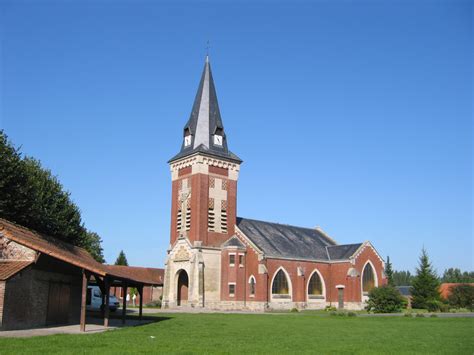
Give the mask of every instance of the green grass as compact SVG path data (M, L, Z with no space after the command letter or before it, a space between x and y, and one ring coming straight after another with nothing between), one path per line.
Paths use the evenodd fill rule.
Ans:
M159 314L158 322L142 326L125 328L97 334L81 335L59 335L30 338L0 338L0 354L19 353L123 353L129 352L228 353L355 353L365 354L392 353L427 353L474 354L474 318L417 318L395 317L337 317L320 314L302 313L293 314Z

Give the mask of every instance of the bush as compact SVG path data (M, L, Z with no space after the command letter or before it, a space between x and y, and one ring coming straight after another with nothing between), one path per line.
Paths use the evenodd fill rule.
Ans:
M432 318L436 318L439 316L436 314L431 314L430 317Z
M300 311L296 308L292 308L290 312L295 313L299 312Z
M327 306L325 307L325 311L326 311L330 312L338 310L335 308L337 307L331 306Z
M406 313L405 312L404 317L410 317L411 318L412 317L412 313Z
M466 284L462 285L458 285L451 288L451 292L448 298L448 302L452 307L461 308L467 308L472 311L474 310L474 286Z
M161 300L156 300L151 302L150 302L146 304L146 307L152 307L161 308Z
M406 307L406 301L403 297L398 290L391 286L385 285L387 286L378 287L374 288L370 291L368 296L369 298L366 309L375 313L394 313L401 312L402 308Z
M441 310L442 304L439 300L431 299L433 300L428 300L425 302L426 308L429 312L436 312Z
M349 317L355 317L358 315L354 312L348 312L347 315Z
M329 313L331 316L335 316L338 315L338 312L334 311L332 311Z
M424 315L422 313L418 313L417 312L416 317L420 317L424 318Z

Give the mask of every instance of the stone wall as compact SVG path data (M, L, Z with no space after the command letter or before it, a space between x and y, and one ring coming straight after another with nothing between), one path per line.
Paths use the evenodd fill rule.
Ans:
M2 329L21 329L45 326L47 317L49 292L51 283L61 283L69 285L70 289L70 294L68 312L68 323L78 322L80 315L81 291L81 279L76 276L50 272L39 270L34 267L30 267L12 278L5 282L5 292L4 297Z
M36 252L33 250L19 244L5 237L0 236L0 259L9 260L34 260L36 256Z
M4 281L0 281L0 329L2 329L3 311L4 297L5 287L5 283Z

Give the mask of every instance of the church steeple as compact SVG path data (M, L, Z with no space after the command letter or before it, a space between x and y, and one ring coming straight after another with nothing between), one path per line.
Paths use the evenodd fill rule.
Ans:
M183 141L180 152L169 161L170 162L198 152L208 155L215 155L222 158L237 162L242 162L237 156L228 150L227 139L224 129L220 112L213 78L208 55L206 57L204 67L190 117L183 130Z

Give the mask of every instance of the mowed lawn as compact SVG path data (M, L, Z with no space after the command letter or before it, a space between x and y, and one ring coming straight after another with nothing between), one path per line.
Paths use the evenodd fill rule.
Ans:
M448 318L362 317L342 317L300 313L298 314L160 314L157 318L158 322L142 326L132 327L100 333L81 335L59 335L30 338L0 338L0 353L127 353L137 352L218 353L395 353L429 353L474 354L474 318Z

